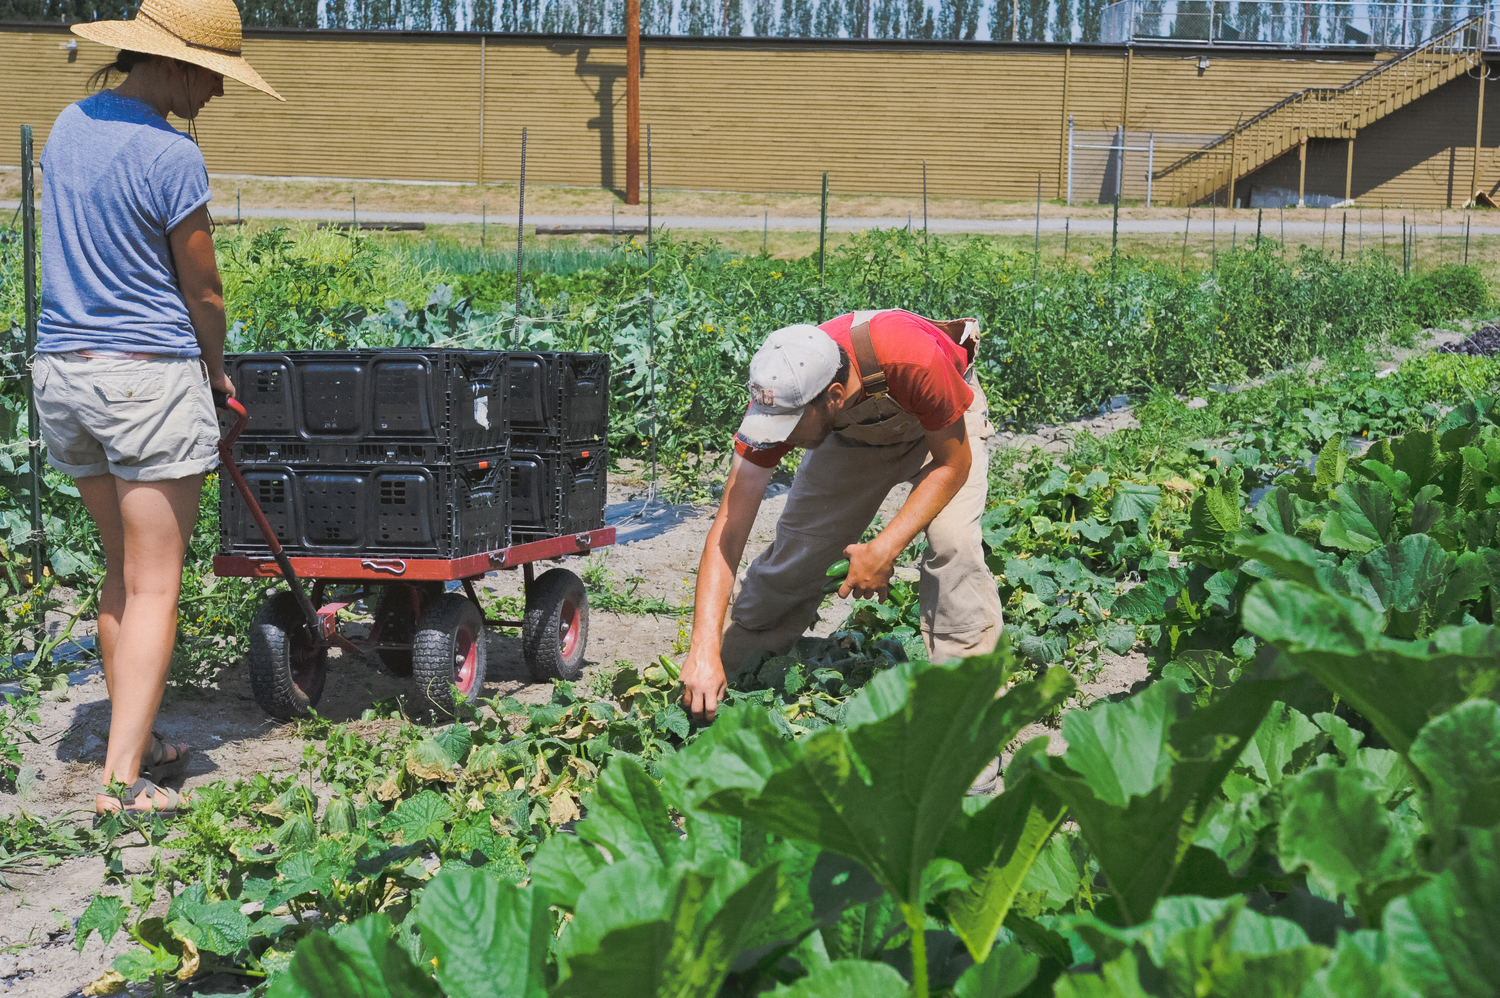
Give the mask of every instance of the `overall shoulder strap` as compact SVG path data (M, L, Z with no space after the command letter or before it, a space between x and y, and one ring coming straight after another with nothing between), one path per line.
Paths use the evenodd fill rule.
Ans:
M873 345L870 328L871 319L878 313L873 311L855 313L850 333L855 356L853 356L861 378L863 391L868 398L877 398L887 394L886 379L883 371L877 359Z

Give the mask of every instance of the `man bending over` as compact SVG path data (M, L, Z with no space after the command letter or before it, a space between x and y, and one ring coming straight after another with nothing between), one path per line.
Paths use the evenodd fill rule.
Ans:
M828 567L844 557L851 563L839 597L885 598L897 556L925 529L928 545L919 562L922 637L933 661L986 653L994 649L1002 627L1002 609L996 585L983 559L980 519L986 505L987 463L983 439L991 435L986 399L971 370L979 331L972 319L940 323L900 310L847 313L818 326L794 325L773 332L751 360L749 409L738 432L726 489L700 558L691 646L682 673L687 707L699 719L712 719L731 675L759 651L787 654L816 618ZM735 573L773 472L782 457L796 447L809 449L796 474L773 544L753 561L736 592ZM891 489L902 481L914 486L897 516L869 543L858 543Z

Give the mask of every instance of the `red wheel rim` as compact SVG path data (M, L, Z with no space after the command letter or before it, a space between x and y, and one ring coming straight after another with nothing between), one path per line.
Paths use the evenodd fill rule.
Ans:
M570 600L565 600L561 606L559 616L559 643L562 659L571 660L578 646L581 628L579 606Z
M459 627L455 635L454 644L454 683L465 695L469 693L475 678L479 651L476 628L464 623Z

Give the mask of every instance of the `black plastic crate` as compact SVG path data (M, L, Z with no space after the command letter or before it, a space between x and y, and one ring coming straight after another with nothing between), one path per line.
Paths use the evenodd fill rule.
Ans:
M291 554L349 558L366 554L453 558L505 548L508 537L509 470L503 451L442 465L380 465L308 466L283 463L241 466L241 471L283 547ZM223 553L269 556L269 548L229 476L220 476L221 549Z
M583 443L567 444L553 451L512 451L509 465L511 526L511 542L516 543L598 529L604 525L608 457L606 442L602 439Z
M398 442L435 444L443 458L504 448L509 435L505 417L504 354L498 351L391 349L351 351L308 351L229 355L225 366L250 417L242 436L247 442L266 438L321 447L310 461L363 461L379 454L340 456L337 446Z
M239 440L233 447L232 456L237 465L257 464L372 465L411 464L429 466L446 464L453 460L452 449L441 444L384 440L371 440L356 442L312 442L294 438L273 438L253 440Z
M535 440L541 449L550 449L558 443L584 443L605 437L608 430L609 358L606 354L512 352L506 355L504 377L507 415L511 437Z

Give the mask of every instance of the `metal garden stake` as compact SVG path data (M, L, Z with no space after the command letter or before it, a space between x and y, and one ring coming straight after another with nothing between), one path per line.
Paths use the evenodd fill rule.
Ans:
M23 124L21 131L24 327L24 358L28 372L26 376L28 407L28 462L30 473L30 513L32 560L31 583L33 587L40 584L45 563L45 537L42 524L39 414L36 409L34 383L31 377L29 363L35 353L37 338L37 318L38 314L35 205L32 126ZM44 618L44 611L38 602L38 622Z
M523 127L521 137L520 169L518 191L518 215L516 260L515 335L516 345L520 346L520 329L524 223L525 169L526 163L527 129Z

